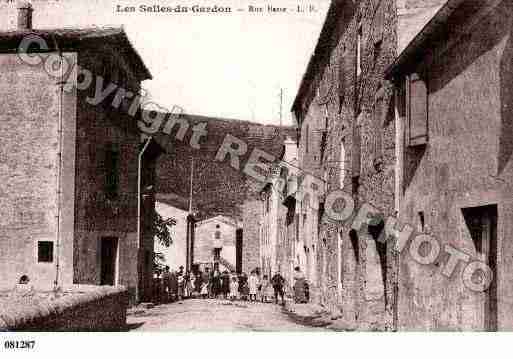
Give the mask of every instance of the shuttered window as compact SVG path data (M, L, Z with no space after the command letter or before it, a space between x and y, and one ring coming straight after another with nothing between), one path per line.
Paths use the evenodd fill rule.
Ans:
M426 144L428 139L428 94L426 82L417 74L411 74L408 78L406 83L407 85L407 95L408 133L409 145L412 146Z

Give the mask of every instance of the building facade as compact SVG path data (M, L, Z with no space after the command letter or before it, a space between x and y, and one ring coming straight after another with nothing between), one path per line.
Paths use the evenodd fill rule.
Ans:
M386 217L396 215L399 208L395 197L396 179L396 155L393 87L385 78L385 71L394 61L403 43L407 43L423 26L445 1L421 1L370 0L366 1L332 1L315 50L304 76L292 109L300 127L299 153L299 168L323 183L326 194L340 189L352 197L357 208L366 205L372 207ZM351 224L330 221L324 212L325 197L319 195L313 205L300 200L299 230L304 252L300 258L300 264L313 288L313 300L329 308L331 312L343 319L349 327L355 327L361 330L392 330L397 328L397 257L389 246L377 240L382 229L374 225L352 228Z
M296 255L297 231L297 220L295 199L287 195L292 183L296 183L298 157L297 142L288 136L283 143L283 150L276 162L271 165L267 182L260 192L260 211L258 215L259 220L259 248L261 273L267 275L271 278L275 273L280 272L289 284L292 283L293 270L298 260Z
M513 323L511 296L512 247L509 240L513 232L512 171L513 133L511 106L513 102L513 59L512 4L507 1L492 1L450 0L402 52L388 71L388 77L394 81L397 95L396 120L399 130L396 139L399 154L397 158L398 178L397 192L400 222L411 225L415 231L432 235L439 244L421 254L430 259L421 265L411 253L400 253L398 312L399 329L430 330L511 330ZM472 275L472 264L487 265L489 272ZM461 253L453 267L448 261L455 253ZM490 280L488 288L478 286Z
M226 270L230 272L236 271L238 259L240 252L237 248L242 246L242 238L236 234L242 230L238 222L228 217L219 215L214 217L203 220L196 223L195 231L194 252L193 260L194 266L203 271L207 267L212 268L216 266L222 271Z
M2 111L0 118L2 145L0 149L2 216L0 227L0 286L12 287L23 274L27 274L36 288L47 289L75 284L125 285L134 297L142 298L149 290L144 283L151 282L151 270L153 251L153 238L145 234L145 222L138 231L137 223L153 206L150 195L138 216L138 160L141 138L136 119L126 112L126 102L113 107L114 95L95 104L95 81L100 76L107 82L138 93L141 81L152 77L120 28L49 30L35 30L31 28L31 7L19 9L19 30L0 33L0 87ZM15 51L27 36L43 41L49 50L43 48L39 64L27 64ZM158 147L153 142L145 156L149 163L139 173L149 187L152 179L152 163L158 154ZM92 86L84 87L84 77L78 74L80 67L94 74ZM48 70L48 61L66 63L57 74ZM30 49L37 53L37 45Z

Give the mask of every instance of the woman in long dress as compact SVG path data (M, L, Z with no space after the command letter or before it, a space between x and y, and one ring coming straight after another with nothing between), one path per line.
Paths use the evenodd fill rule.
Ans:
M249 290L249 297L250 301L256 301L256 299L258 291L259 281L258 277L255 272L252 272L248 280Z
M298 266L295 268L294 277L294 281L295 281L293 289L294 291L294 299L295 303L307 303L306 291L307 283L305 277Z

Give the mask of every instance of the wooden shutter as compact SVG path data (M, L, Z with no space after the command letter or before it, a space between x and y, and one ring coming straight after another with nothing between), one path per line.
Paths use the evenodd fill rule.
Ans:
M416 74L412 74L409 78L408 98L409 112L408 110L409 145L413 146L427 143L428 131L428 95L426 82Z

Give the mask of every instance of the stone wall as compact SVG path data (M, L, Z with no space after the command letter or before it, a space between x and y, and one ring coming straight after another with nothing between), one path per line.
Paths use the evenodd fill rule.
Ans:
M358 206L366 203L376 208L385 215L394 215L397 209L394 196L395 186L395 124L393 116L393 91L391 85L384 80L384 71L394 60L398 51L398 13L398 7L408 13L425 13L427 8L432 9L439 5L440 1L408 2L398 3L394 0L367 0L354 4L350 2L334 2L317 47L308 90L304 92L302 103L303 118L300 148L301 169L326 180L328 192L338 189L342 189L353 196ZM339 223L330 223L325 216L320 226L318 239L315 232L317 224L307 209L306 217L300 215L302 238L311 237L317 250L314 255L315 274L309 274L313 285L318 287L318 300L333 312L342 314L349 323L365 330L394 328L394 294L396 290L396 259L389 249L376 242L365 228L358 233L350 233L351 228ZM311 129L324 131L324 138L309 136L307 141L305 131ZM410 32L418 31L422 27L419 21L412 20L415 26L407 26ZM319 152L306 152L307 143L312 147L312 139ZM360 66L357 70L357 54L358 38L360 38Z
M0 331L114 331L125 330L126 324L126 316L128 304L128 293L124 287L103 287L75 286L75 288L66 291L57 298L31 302L27 302L27 298L18 302L10 300L4 304L0 310Z
M249 198L244 202L243 209L243 240L242 263L243 266L242 271L248 274L257 267L261 267L260 258L260 226L262 218L261 217L261 201L257 198Z
M76 108L76 95L72 92L65 92L61 100L60 88L54 79L44 71L43 67L24 64L16 54L1 54L0 59L0 105L3 109L0 114L0 130L2 134L2 146L0 146L0 196L2 200L0 211L0 287L14 285L24 273L41 289L50 289L56 277L56 255L58 246L61 259L60 264L59 279L61 283L72 284L72 269L73 203L74 189L74 159ZM38 262L38 241L52 242L54 250L53 262ZM63 132L61 169L59 165L59 115L62 110L63 116L62 130ZM60 189L62 204L60 210L60 236L57 235L58 202L56 197ZM73 64L76 60L76 55L68 52L65 57ZM59 189L59 173L61 185Z
M137 233L137 172L140 137L135 118L111 106L112 99L108 98L100 104L93 106L87 102L87 96L93 96L94 85L88 90L78 92L77 132L75 198L75 230L73 259L74 265L74 283L85 284L100 284L101 239L105 237L114 237L118 240L117 284L126 286L133 297L151 293L151 289L144 284L151 283L151 270L153 247L153 236L142 235L143 242L138 244ZM122 68L109 48L99 48L94 54L81 52L79 59L80 66L90 70L96 76L106 76L106 81L110 80L127 89L138 89L139 85L128 70ZM106 152L109 148L119 152L119 176L118 195L113 198L107 198L106 189ZM142 208L152 208L147 199ZM146 229L143 223L142 230Z

